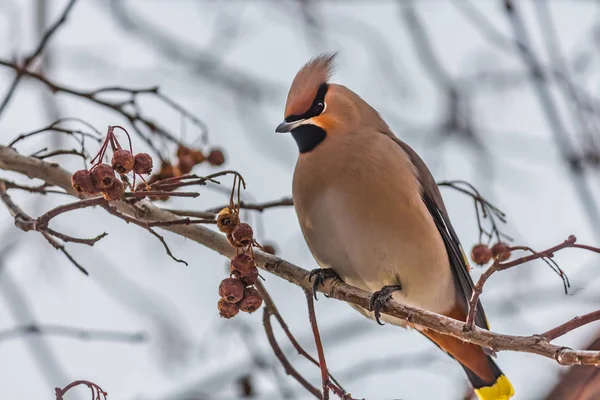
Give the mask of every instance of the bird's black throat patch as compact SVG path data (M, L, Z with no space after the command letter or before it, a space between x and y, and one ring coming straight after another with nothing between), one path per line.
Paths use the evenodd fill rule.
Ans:
M310 124L301 125L291 131L291 133L298 146L300 153L306 153L312 150L325 139L326 135L325 130L318 126Z

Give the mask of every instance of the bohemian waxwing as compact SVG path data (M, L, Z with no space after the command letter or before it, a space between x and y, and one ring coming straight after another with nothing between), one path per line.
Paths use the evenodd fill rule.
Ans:
M422 160L410 147L395 136L378 112L352 91L342 85L329 83L335 54L324 54L310 61L299 70L289 90L283 122L276 128L276 132L290 132L299 147L299 154L293 180L293 200L303 235L314 258L326 274L334 272L346 283L374 293L372 301L375 310L390 296L401 303L435 312L461 321L465 320L473 286L466 257L451 223L436 182ZM490 350L426 329L420 329L422 333L462 365L480 400L507 400L514 395L513 387L492 359ZM475 322L480 328L489 329L482 305L478 304ZM405 321L382 314L381 320L400 326L408 326ZM366 316L375 319L375 312L358 307L353 307Z

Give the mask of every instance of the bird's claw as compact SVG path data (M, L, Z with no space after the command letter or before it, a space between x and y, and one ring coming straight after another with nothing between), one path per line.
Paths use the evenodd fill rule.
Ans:
M317 289L319 285L323 285L325 280L331 278L336 279L341 281L341 279L337 273L333 269L329 268L318 268L310 271L308 279L310 283L314 277L314 281L312 287L313 295L316 301L317 299ZM328 296L325 294L326 297L330 297Z
M381 314L380 310L385 304L388 301L392 298L392 293L396 291L402 290L402 285L388 285L373 293L370 299L369 304L369 311L373 311L375 318L376 322L380 325L384 325L380 320Z

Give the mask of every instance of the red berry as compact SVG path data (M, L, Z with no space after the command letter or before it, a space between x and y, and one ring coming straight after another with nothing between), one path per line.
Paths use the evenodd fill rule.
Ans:
M491 259L493 255L491 249L487 246L483 244L478 244L473 247L471 254L472 261L481 266L487 264Z
M246 254L239 254L231 260L230 269L230 273L242 280L246 285L253 285L258 278L258 270L252 257Z
M135 173L140 175L145 174L149 174L152 172L153 164L152 158L149 154L145 153L139 153L134 156L135 160L133 169Z
M91 174L88 170L79 170L74 173L71 178L71 182L76 191L80 193L84 193L93 194L97 193L97 192L92 181Z
M239 308L237 304L227 302L225 299L221 298L218 302L218 307L219 313L222 318L226 318L229 319L235 316L239 313Z
M195 162L192 156L190 155L184 155L180 157L179 156L179 161L178 166L177 166L182 176L183 175L190 173L195 164Z
M248 286L254 285L258 279L259 275L258 269L254 266L250 272L250 273L244 275L239 278Z
M208 161L211 165L216 166L221 166L225 161L225 157L221 149L212 149L209 154L207 158Z
M188 155L191 153L191 149L183 145L179 145L176 152L176 156L179 158L181 158L183 156Z
M135 158L131 152L127 150L122 150L122 149L114 152L112 159L112 166L115 171L120 174L126 174L133 170L135 163Z
M175 173L174 169L171 163L166 161L161 164L161 166L160 170L158 174L160 178L160 180L173 177L176 176Z
M93 168L91 172L92 183L93 182L96 189L100 190L104 190L108 189L113 186L116 179L114 170L111 165L104 164L100 164Z
M492 252L494 257L500 259L498 260L502 262L505 261L509 259L511 255L510 251L508 251L509 247L506 243L500 242L498 242L493 246L491 250Z
M245 287L243 283L237 279L231 278L225 278L219 286L219 294L222 298L231 303L236 303L240 301L244 296L244 291Z
M109 201L113 201L120 200L125 190L125 186L121 181L117 180L116 179L113 185L113 186L108 189L102 191L102 194L105 199Z
M252 287L248 287L245 292L244 297L239 304L239 309L244 312L252 313L260 308L263 300L258 291Z
M239 254L231 259L231 269L230 267L231 272L237 272L241 275L245 275L250 273L255 266L254 260L250 255L246 254Z
M262 246L264 247L263 248L266 253L274 255L276 254L276 250L274 246L270 244L266 244Z
M243 247L247 246L252 243L253 237L253 231L250 225L245 223L241 223L233 229L232 234L232 238L235 244L239 247Z
M190 154L192 157L195 163L195 164L199 164L205 161L206 158L202 152L203 151L197 150L192 150Z

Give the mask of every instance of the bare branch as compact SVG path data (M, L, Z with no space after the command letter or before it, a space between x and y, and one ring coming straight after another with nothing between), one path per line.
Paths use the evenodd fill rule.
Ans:
M553 359L563 365L600 365L600 352L573 350L569 348L552 344L539 335L522 336L502 334L482 329L475 326L471 330L465 329L467 325L463 322L424 310L409 306L390 300L381 309L382 313L404 320L415 326L422 327L497 351L515 351L536 354ZM0 146L0 169L18 172L31 177L40 179L52 185L59 186L75 196L76 194L70 183L70 174L59 166L29 157L21 156L12 148ZM199 225L173 225L162 228L188 238L229 258L233 257L236 251L222 234ZM296 285L306 289L312 288L312 284L308 279L308 271L278 257L256 251L255 260L258 267L274 274ZM318 290L336 299L368 309L371 293L343 283L326 281ZM150 202L143 200L134 207L124 202L113 202L112 206L121 213L134 217L137 221L163 221L176 220L176 216L155 206Z
M87 329L77 328L63 325L43 324L45 325L35 324L29 324L5 330L0 332L0 341L13 339L28 335L45 335L58 336L82 340L126 342L137 343L143 342L147 340L147 335L143 332L128 333L108 330Z
M70 0L57 21L47 30L36 48L32 53L32 54L25 58L22 69L27 69L37 57L41 54L49 40L62 24L66 22L68 15L72 9L76 1L77 0ZM14 93L23 75L17 70L17 74L10 86L0 106L0 115L2 114L8 104Z

